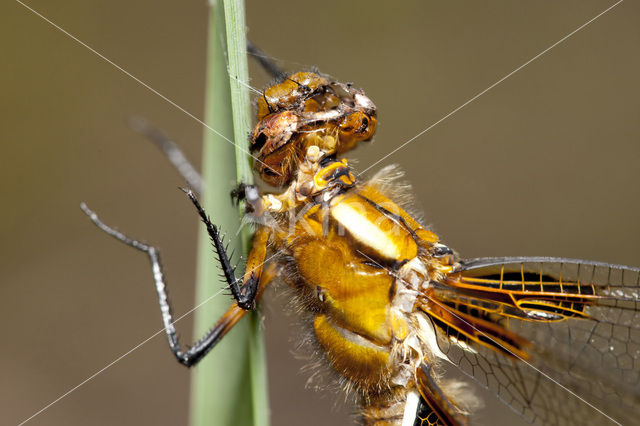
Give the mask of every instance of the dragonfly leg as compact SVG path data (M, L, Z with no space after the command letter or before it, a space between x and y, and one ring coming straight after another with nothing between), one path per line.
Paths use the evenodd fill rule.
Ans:
M242 287L238 283L238 279L235 275L235 267L231 265L230 260L219 231L216 225L212 223L193 192L189 189L185 190L183 189L196 208L201 218L204 223L217 253L221 268L233 296L239 307L245 310L252 310L255 306L255 300L258 288L259 278L262 271L262 265L266 256L266 247L270 233L268 228L261 227L255 232L253 242L253 247L249 256L247 267L242 282Z
M237 303L233 303L228 309L211 329L187 351L189 358L189 364L183 362L178 358L179 361L189 367L194 365L207 354L248 311L239 307ZM278 273L278 266L274 263L269 263L265 268L261 275L256 300L260 299L265 288L273 279Z
M158 128L143 118L139 117L132 117L129 121L130 127L135 131L151 141L159 148L171 164L186 181L197 193L201 194L204 187L204 182L196 167L189 161L184 153L177 144L166 135Z
M151 263L156 290L158 295L164 328L167 336L170 348L179 362L188 367L195 365L203 356L207 354L224 335L244 316L246 312L254 307L266 286L276 274L273 270L274 266L262 273L266 252L266 244L269 235L267 231L257 232L253 242L258 242L256 249L251 251L256 255L250 255L245 276L244 285L240 289L234 275L234 269L230 263L217 229L207 218L192 192L187 193L197 207L219 252L219 258L229 284L236 301L209 331L186 351L181 348L175 328L159 251L156 247L140 242L109 226L100 220L96 213L91 210L82 202L81 208L100 229L117 240L147 254ZM260 246L259 242L264 240L264 244Z
M260 197L259 192L256 185L247 184L240 182L230 193L231 200L233 204L238 205L242 201L247 201L250 205L254 205L258 201Z
M277 79L285 76L286 74L276 63L272 58L256 46L251 41L247 40L247 50L248 54L252 56L256 59L266 72L268 72L272 77Z

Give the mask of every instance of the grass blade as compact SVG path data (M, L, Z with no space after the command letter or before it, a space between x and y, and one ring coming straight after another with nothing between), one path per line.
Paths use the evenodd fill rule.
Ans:
M206 188L202 196L204 205L213 220L227 232L230 249L235 249L236 253L246 253L250 234L248 228L238 235L241 214L230 203L229 192L235 180L247 183L252 183L251 158L246 152L251 112L248 91L239 82L248 80L244 18L244 5L242 1L225 1L221 4L213 1L210 5L207 74L207 86L205 98L205 122L226 136L234 135L235 147L205 128L203 152L203 176ZM227 425L268 426L268 406L264 344L260 328L259 314L255 312L240 322L199 364L193 372L191 394L191 426ZM196 303L200 303L226 285L219 277L218 266L213 257L208 235L201 229L199 240ZM228 297L217 297L196 311L195 332L198 337L212 326L233 301ZM228 70L225 53L228 47Z

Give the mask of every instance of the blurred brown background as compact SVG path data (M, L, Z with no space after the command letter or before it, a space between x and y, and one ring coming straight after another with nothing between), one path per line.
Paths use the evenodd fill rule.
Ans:
M203 127L15 2L1 4L0 45L3 62L0 72L1 195L0 224L0 316L3 326L0 359L0 415L2 424L17 424L158 330L161 324L147 260L98 233L77 206L84 199L110 222L162 248L176 313L192 307L197 219L177 187L183 183L157 151L126 127L124 118L135 113L150 119L179 141L190 157L198 162ZM626 1L378 165L400 163L414 185L416 201L443 240L466 257L505 255L542 255L584 258L640 266L640 144L640 56L640 6ZM247 1L249 37L291 71L313 65L337 78L362 86L380 109L380 127L375 141L352 154L362 170L611 5L609 1L480 2L384 1L263 2ZM62 1L30 0L29 5L194 114L202 117L207 23L206 1ZM163 336L158 336L32 420L29 425L186 424L188 412L188 372L174 361ZM265 310L273 425L348 424L351 408L341 403L341 396L304 389L303 363L292 356L294 332L280 302L270 297ZM512 424L509 410L489 399L479 421L485 424ZM264 87L266 75L253 65L253 86ZM190 325L184 320L179 327L183 336L190 336Z

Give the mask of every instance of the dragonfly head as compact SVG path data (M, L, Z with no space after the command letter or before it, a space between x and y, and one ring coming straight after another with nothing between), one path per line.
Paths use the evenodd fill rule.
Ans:
M288 185L294 178L298 166L305 158L306 153L311 146L317 146L320 151L319 161L326 157L338 155L355 148L359 142L371 140L377 128L377 110L372 101L365 95L363 90L344 83L332 82L317 74L308 72L299 72L286 77L282 82L266 89L257 102L258 122L250 137L250 152L257 152L256 170L267 184L279 187Z

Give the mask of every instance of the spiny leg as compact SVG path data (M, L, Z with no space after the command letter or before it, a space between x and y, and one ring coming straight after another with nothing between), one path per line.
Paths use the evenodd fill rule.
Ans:
M221 317L212 329L197 342L192 346L202 348L197 357L194 357L194 364L210 351L237 323L248 311L241 308L234 302ZM259 285L256 300L260 299L266 287L279 273L279 266L274 263L269 263L260 276Z
M259 275L254 273L247 268L248 275L244 281L242 287L238 284L238 280L235 275L235 271L236 267L231 265L231 263L218 228L211 221L197 199L194 193L189 189L182 188L196 208L201 219L205 225L208 233L215 248L222 271L231 291L231 292L239 307L246 310L252 310L255 306L255 299L258 287Z
M197 193L201 194L204 187L204 182L201 176L195 167L191 163L177 144L173 141L158 128L151 124L143 118L139 117L130 117L129 124L131 128L151 141L161 150L169 161L178 172Z
M81 203L81 208L89 217L96 226L115 239L147 254L151 263L155 285L159 300L164 328L167 336L170 348L178 361L188 367L193 366L214 347L217 342L241 319L247 311L247 302L242 306L236 302L207 333L186 351L182 350L177 335L161 262L159 250L155 247L138 241L107 225L99 219L96 213L89 209L85 203ZM259 277L262 270L262 263L251 271L247 270L248 275L261 284L253 291L247 291L245 298L251 298L250 306L252 306L274 274L266 276L264 280ZM229 261L225 251L223 257ZM219 247L223 243L219 241ZM250 284L247 288L253 288ZM190 198L195 196L191 193Z
M246 208L249 213L253 212L260 211L261 197L258 189L256 185L251 185L240 182L230 193L231 203L238 206L240 202L245 201L246 203Z

